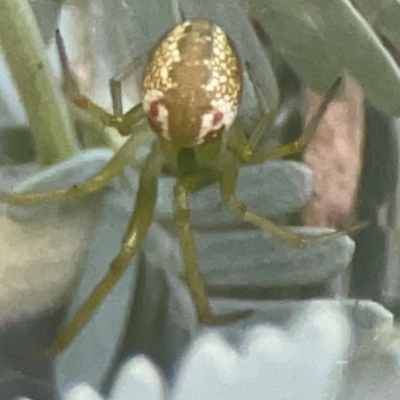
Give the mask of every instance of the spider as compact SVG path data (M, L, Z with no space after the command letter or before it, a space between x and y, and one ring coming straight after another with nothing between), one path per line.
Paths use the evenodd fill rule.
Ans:
M192 18L176 26L158 43L150 54L142 82L143 102L123 114L121 87L123 73L111 79L110 86L113 103L113 114L108 113L81 93L69 66L65 47L60 33L56 31L56 40L63 71L66 94L75 105L101 120L104 125L116 128L121 135L129 137L126 142L107 164L88 180L68 188L44 192L0 193L0 200L15 205L30 204L42 201L77 197L99 190L120 173L133 157L142 140L140 125L148 121L157 138L154 142L141 170L135 207L122 242L120 250L112 262L107 273L72 318L61 331L50 350L56 355L68 346L104 298L123 274L142 242L152 221L157 193L157 180L166 164L176 177L174 189L174 217L177 227L185 267L186 281L192 296L200 324L212 324L215 320L210 308L204 282L197 262L195 242L189 221L190 217L188 198L190 194L210 184L219 183L222 199L235 216L264 230L294 246L302 246L307 242L304 237L284 227L278 226L266 218L252 213L235 195L235 185L240 165L261 162L270 158L282 157L302 151L340 85L340 77L330 88L317 112L298 140L269 149L255 150L262 134L273 118L273 113L265 113L248 137L237 115L242 87L242 75L241 62L232 42L222 28L206 20Z

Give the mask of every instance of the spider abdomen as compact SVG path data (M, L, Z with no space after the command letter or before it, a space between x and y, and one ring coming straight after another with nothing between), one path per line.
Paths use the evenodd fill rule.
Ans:
M146 69L143 84L143 105L153 129L160 135L171 142L177 147L193 147L208 141L219 139L224 129L229 127L236 117L242 82L240 64L236 53L226 33L218 26L206 20L189 20L177 26L165 36L153 51Z

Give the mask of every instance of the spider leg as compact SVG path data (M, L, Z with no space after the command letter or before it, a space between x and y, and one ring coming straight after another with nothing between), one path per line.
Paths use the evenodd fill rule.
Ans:
M302 136L296 141L269 149L265 149L255 153L247 143L242 152L237 145L233 153L227 148L221 150L221 162L220 167L221 171L220 188L222 198L235 216L258 227L287 242L296 247L304 246L308 241L318 240L318 237L308 237L294 232L285 227L278 226L273 222L266 218L253 213L248 210L246 205L237 198L235 194L235 188L238 174L239 162L234 155L250 163L257 163L262 162L270 158L278 158L297 153L303 150L307 145L325 112L329 104L332 100L340 87L341 79L338 78L327 93L316 114L306 127ZM327 237L333 236L328 233ZM241 133L239 129L237 134Z
M246 146L241 149L236 149L237 152L242 159L249 163L259 163L271 158L280 158L302 152L308 144L320 122L329 104L333 99L338 91L342 82L342 78L338 78L330 88L324 98L316 113L305 128L300 138L292 142L284 144L271 148L263 149L259 151L254 151L253 143L250 139ZM262 116L259 123L261 123L264 118L268 119L268 117ZM257 124L255 130L259 129ZM256 137L259 133L255 135Z
M189 193L183 183L179 178L174 188L174 215L178 230L178 234L181 245L186 272L186 280L194 302L200 323L205 324L209 324L213 322L213 318L207 296L204 281L199 271L199 267L197 261L196 248L193 233L190 227L190 212L188 204L188 197Z
M123 81L133 74L141 67L146 63L148 57L147 53L142 55L134 58L131 62L124 66L111 78L109 83L113 106L114 117L115 116L121 117L123 115L122 92L122 81Z
M123 169L131 160L137 149L140 145L147 133L147 129L143 129L135 135L132 135L113 157L95 174L87 180L76 184L67 188L57 189L45 192L23 192L19 193L15 192L12 193L0 192L0 202L5 202L14 205L32 204L47 200L53 200L78 197L98 190L107 185L113 178L121 173Z
M144 117L144 111L142 108L141 104L134 107L127 112L122 114L122 101L118 99L114 96L118 95L117 91L112 96L113 98L114 110L121 111L121 113L114 115L109 113L93 102L87 97L81 93L78 85L69 65L65 45L58 29L56 32L56 41L61 65L63 74L63 87L66 94L75 105L97 118L101 120L104 125L116 128L122 136L131 134L133 125Z
M221 169L220 188L222 199L235 216L260 228L296 247L301 247L305 245L307 241L307 239L301 235L296 233L285 227L280 226L268 219L264 217L251 212L247 208L247 206L236 197L235 190L238 173L239 164L233 155L225 151L222 155L224 158L223 165Z
M250 149L255 149L266 129L272 124L279 113L280 109L280 105L277 108L264 112L257 122L256 125L250 134L248 140L248 144L247 144ZM256 74L252 65L248 60L245 64L246 65L250 80L253 86L256 96L258 99L259 103L264 109L268 109L268 102L264 94L260 89L262 85Z
M121 277L128 267L132 257L134 256L146 235L148 228L152 221L157 193L157 181L161 167L161 160L159 148L157 146L153 146L152 150L148 156L141 172L138 192L134 211L130 219L128 227L123 240L120 252L112 262L108 272L97 285L88 298L81 306L71 319L61 331L50 349L52 354L58 354L66 348L76 336L92 315L105 297L112 289Z
M190 211L188 203L188 197L191 192L195 191L201 187L202 177L197 174L190 174L179 177L174 187L174 216L176 224L178 228L178 236L180 241L185 269L185 278L195 306L199 322L204 325L217 324L228 324L245 318L252 314L253 310L245 310L222 315L213 315L210 306L204 280L201 274L197 260L197 255L195 241L193 232L190 226Z

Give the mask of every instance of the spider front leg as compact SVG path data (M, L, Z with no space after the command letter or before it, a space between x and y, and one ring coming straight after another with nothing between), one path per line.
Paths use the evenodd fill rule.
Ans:
M111 79L110 84L111 94L113 102L114 114L109 113L82 94L70 68L64 43L60 33L57 29L56 34L56 40L63 76L63 85L64 91L71 101L77 106L100 120L104 125L116 128L122 136L131 135L134 124L144 118L145 114L141 104L134 107L127 112L123 114L122 104L120 79Z
M156 201L157 191L157 181L160 173L162 161L158 145L153 145L151 152L147 157L145 163L141 171L138 191L134 211L129 222L122 244L120 251L111 264L108 272L94 289L88 298L80 307L71 319L61 331L50 349L51 353L55 355L63 351L72 341L86 323L105 297L112 289L126 270L129 265L132 258L136 253L146 235L148 229L152 221Z
M12 193L0 192L0 202L5 202L14 205L21 205L32 204L47 200L54 200L79 197L99 190L108 184L113 178L121 173L123 169L131 160L137 149L147 134L147 129L142 130L131 136L115 155L110 160L110 161L95 174L86 181L78 183L70 187L44 192L30 192Z

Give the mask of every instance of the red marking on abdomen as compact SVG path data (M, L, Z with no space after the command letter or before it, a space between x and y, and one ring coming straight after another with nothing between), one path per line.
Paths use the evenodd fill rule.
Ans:
M154 118L158 117L159 113L159 101L153 101L150 103L150 107L149 114L152 118Z
M223 113L220 111L216 111L214 114L213 121L213 125L217 125L223 118Z

